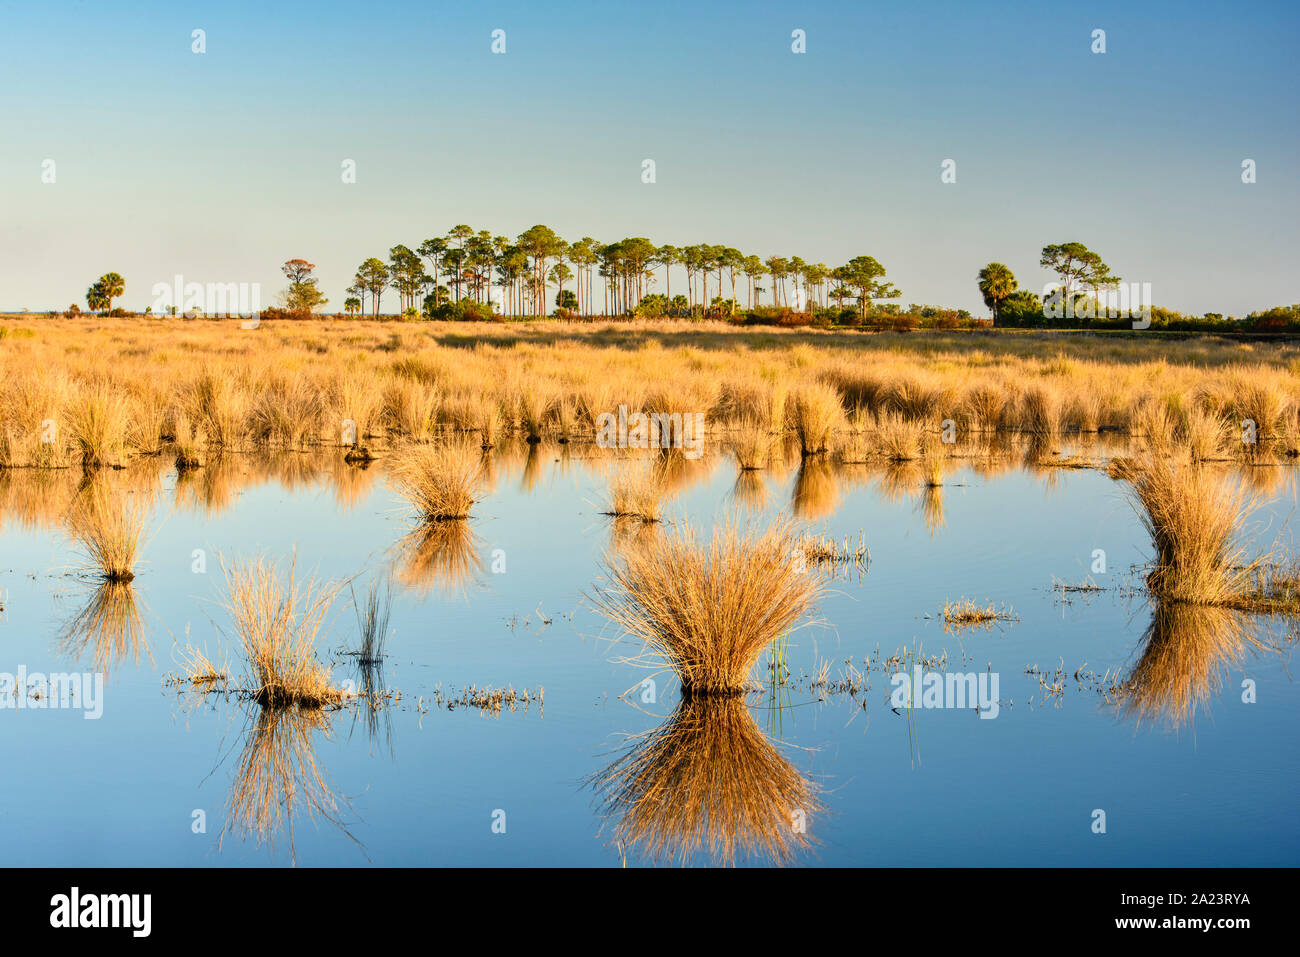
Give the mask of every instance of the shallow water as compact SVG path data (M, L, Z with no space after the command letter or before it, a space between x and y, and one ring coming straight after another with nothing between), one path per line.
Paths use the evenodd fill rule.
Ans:
M491 489L476 507L469 541L425 550L435 566L422 568L407 535L410 514L375 466L366 471L289 456L267 469L250 458L191 477L139 468L110 477L150 505L148 541L133 585L140 641L65 632L100 595L71 568L76 553L59 518L78 481L71 475L10 474L2 480L0 672L82 671L109 665L98 721L75 709L0 709L1 803L9 865L620 865L662 861L723 862L726 848L695 841L686 782L705 782L739 835L759 836L737 861L846 865L1292 865L1297 858L1300 694L1287 669L1290 641L1283 621L1153 612L1130 566L1149 560L1149 542L1119 486L1099 471L1006 471L994 477L965 466L945 475L943 488L924 492L919 476L846 468L763 474L760 508L723 454L685 465L665 514L703 527L736 512L762 524L792 508L815 529L837 537L866 532L870 570L839 579L819 608L821 621L793 635L786 686L710 712L682 704L670 675L655 674L655 701L643 701L643 671L587 602L615 533L601 509L607 483L601 468L559 445L497 457ZM259 554L296 562L299 574L394 578L391 637L382 682L402 695L373 718L360 708L270 722L233 696L182 694L164 680L187 642L241 666L227 636L220 560ZM997 674L999 707L993 719L968 708L892 710L887 657L914 647L943 671ZM633 786L612 810L598 782L629 747L683 787L665 804ZM468 685L544 689L544 701L497 714L420 705ZM961 596L1012 608L1017 619L986 630L946 631L937 608ZM340 601L325 656L339 679L357 679L354 617ZM806 802L806 845L762 844L769 809ZM1296 505L1288 475L1262 495L1255 521L1271 542ZM825 660L831 681L875 659L869 688L853 696L813 686ZM1105 591L1061 596L1052 580L1079 582L1089 574ZM1126 705L1101 689L1132 672L1137 680ZM1048 696L1030 667L1065 675L1060 693ZM619 844L620 819L652 842ZM1091 574L1095 549L1105 549L1107 573ZM1243 680L1254 681L1256 701L1243 703ZM1094 833L1095 809L1105 811L1105 834Z

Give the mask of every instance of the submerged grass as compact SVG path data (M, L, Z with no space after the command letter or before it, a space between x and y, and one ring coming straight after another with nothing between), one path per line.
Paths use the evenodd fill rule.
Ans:
M981 605L970 599L963 598L956 602L946 601L939 612L947 627L958 628L974 627L978 626L988 628L998 621L1013 621L1017 620L1013 611L1009 608L997 606L991 603Z

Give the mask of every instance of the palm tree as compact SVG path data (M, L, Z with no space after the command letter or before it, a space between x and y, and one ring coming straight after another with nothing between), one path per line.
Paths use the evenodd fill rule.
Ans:
M104 304L105 308L111 311L113 299L124 295L125 285L123 277L114 271L102 276L98 282L103 296L106 301Z
M993 311L993 326L997 326L998 311L1000 304L1016 291L1018 284L1010 269L1002 263L993 262L982 268L978 273L979 289L986 305Z

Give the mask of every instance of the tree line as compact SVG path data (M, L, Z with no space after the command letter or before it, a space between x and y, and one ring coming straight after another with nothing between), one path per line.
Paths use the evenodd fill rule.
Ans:
M643 237L630 237L606 244L588 236L569 243L545 225L534 225L513 240L462 224L414 248L402 244L390 248L387 260L370 256L357 269L343 306L347 313L379 315L384 293L395 291L401 315L434 314L440 307L469 302L510 315L542 315L549 312L550 287L557 289L553 301L557 310L586 315L630 314L649 301L670 315L735 315L743 295L752 310L768 295L771 305L801 312L852 301L864 315L877 300L897 298L901 292L884 280L886 269L872 256L858 256L838 267L806 262L799 256L762 258L722 244L658 245ZM672 270L677 266L685 272L686 291L672 294ZM649 291L663 269L664 293Z

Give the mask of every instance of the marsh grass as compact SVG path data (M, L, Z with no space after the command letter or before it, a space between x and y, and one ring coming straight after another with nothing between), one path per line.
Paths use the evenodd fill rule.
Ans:
M1239 605L1249 596L1267 557L1248 560L1240 540L1245 522L1253 507L1243 485L1230 485L1198 465L1178 465L1160 457L1140 460L1115 460L1110 473L1129 482L1133 504L1155 547L1155 562L1145 581L1153 595L1164 601L1209 605Z
M955 602L946 601L938 613L945 623L945 630L975 627L990 628L999 621L1012 622L1019 620L1010 608L997 606L991 603L981 605L969 599L963 598Z
M1280 561L1269 555L1245 568L1246 580L1242 593L1234 600L1227 602L1230 606L1245 610L1274 614L1300 615L1300 564L1292 560Z
M69 405L66 415L67 428L76 447L80 462L85 468L114 467L125 465L128 427L131 421L131 410L124 395L101 383L82 390Z
M764 532L745 531L729 522L715 529L709 541L701 540L685 522L672 533L647 539L606 558L605 585L596 587L593 599L596 609L629 636L643 643L646 655L665 661L677 674L685 694L737 694L744 690L754 664L767 646L804 622L824 589L824 577L812 570L802 571L794 559L800 541L789 522L778 522Z
M864 566L870 562L870 552L865 541L865 534L860 531L856 543L847 535L842 539L811 534L804 535L800 540L799 545L806 562L811 565L826 564L832 565L849 564Z
M1157 405L1169 419L1156 441L1189 449L1195 459L1216 458L1213 419L1237 429L1248 418L1258 430L1257 443L1224 443L1251 461L1300 456L1300 363L1295 346L1282 343L1265 346L1203 339L1150 344L1024 332L982 340L930 330L918 335L836 333L741 329L723 324L631 321L598 325L561 322L483 324L469 333L459 326L429 323L418 337L391 322L322 320L278 328L258 347L231 343L220 325L160 319L116 325L96 320L0 320L3 329L24 337L0 359L0 467L62 468L74 464L120 464L122 403L126 411L125 454L157 452L160 414L180 406L208 454L241 449L250 438L259 455L276 448L337 447L343 421L355 421L358 444L398 436L415 442L435 441L443 431L477 432L483 445L497 445L499 433L536 441L557 431L574 442L592 438L598 414L618 408L705 414L717 425L754 420L773 433L792 436L803 457L838 448L856 460L864 451L858 438L836 445L846 410L898 418L923 431L950 416L966 431L1035 434L1049 452L1061 433L1141 432L1143 411Z
M331 684L331 671L318 660L315 647L326 627L331 608L341 585L319 583L314 578L301 583L295 580L295 567L291 564L286 574L263 558L226 565L222 559L227 594L225 605L247 662L250 696L264 707L291 707L316 708L341 701L346 693Z
M662 501L665 495L665 484L659 470L645 467L638 463L630 463L614 472L609 481L608 495L605 514L618 519L633 519L647 523L659 522L662 517Z
M411 441L422 442L432 439L437 422L441 399L437 393L415 381L408 379L400 379L388 383L384 395L384 413L391 429Z
M769 432L758 419L744 419L730 442L739 467L743 471L754 471L763 469L767 463L771 439Z
M181 410L176 410L173 415L172 441L176 452L175 465L179 473L199 468L202 464L200 453L203 442L196 431L188 414Z
M84 555L83 568L109 583L122 584L132 581L145 526L146 510L136 502L114 492L102 483L95 483L83 491L74 502L69 514L69 527Z
M188 644L179 653L178 664L179 674L192 685L206 688L228 680L230 675L229 666L224 660L219 666L211 660L205 651Z
M921 457L922 434L916 424L895 414L886 414L877 422L876 440L880 450L886 460L892 462L910 462Z
M844 415L839 392L832 386L822 383L809 383L796 390L788 405L789 423L798 441L801 453L806 456L824 453L830 448L834 431L843 421Z
M413 445L402 450L392 463L389 473L398 491L414 506L421 521L434 522L468 518L480 487L483 469L481 451L466 443L457 442L439 445Z
M190 417L198 424L208 448L233 450L241 447L248 431L251 400L238 382L233 371L205 371L186 387L184 400Z

